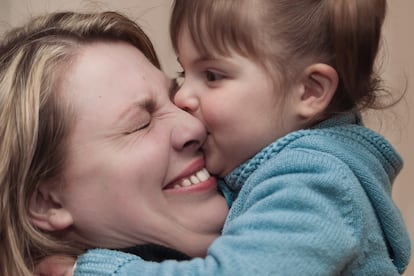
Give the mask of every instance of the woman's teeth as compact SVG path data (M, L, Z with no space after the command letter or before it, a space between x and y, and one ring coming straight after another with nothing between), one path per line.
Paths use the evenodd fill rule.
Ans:
M173 188L175 189L178 188L186 187L197 184L206 180L210 177L210 175L208 171L204 168L190 176L187 177L183 179L178 183L175 184Z

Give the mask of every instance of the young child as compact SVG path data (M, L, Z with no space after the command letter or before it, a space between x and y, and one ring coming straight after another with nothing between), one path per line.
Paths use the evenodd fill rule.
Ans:
M399 211L391 197L392 183L402 167L402 159L383 137L363 126L359 112L368 108L379 108L387 106L381 100L381 81L374 70L386 8L386 0L337 0L321 1L261 0L175 0L171 23L171 37L180 62L185 72L180 88L174 96L175 103L201 120L207 128L209 135L203 147L206 154L207 169L224 178L226 190L234 200L221 236L210 247L206 257L183 262L146 263L137 257L110 250L92 250L78 259L75 274L124 275L399 275L407 268L411 252L409 237Z

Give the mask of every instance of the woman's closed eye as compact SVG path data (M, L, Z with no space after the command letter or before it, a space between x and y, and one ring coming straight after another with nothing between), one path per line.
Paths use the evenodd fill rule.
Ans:
M149 121L146 122L133 127L128 131L125 132L125 134L131 134L145 129L149 127L151 123L150 119Z
M148 121L148 122L142 125L135 129L135 131L143 130L144 129L150 126L151 121Z
M128 134L137 132L143 130L147 128L151 125L152 118L154 113L157 108L157 104L153 98L146 98L141 102L136 105L139 108L135 109L136 113L132 113L132 117L130 117L131 127L130 126L130 131L127 131Z

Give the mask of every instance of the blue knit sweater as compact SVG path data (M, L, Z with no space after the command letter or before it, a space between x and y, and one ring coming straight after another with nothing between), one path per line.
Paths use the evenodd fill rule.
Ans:
M411 254L411 245L407 231L399 211L391 198L392 183L402 166L401 158L383 137L362 126L357 115L349 114L328 120L311 129L294 132L274 142L238 168L225 178L230 197L235 198L220 237L213 242L206 257L185 261L146 262L136 256L104 249L94 249L79 257L74 275L267 275L397 275L405 270Z

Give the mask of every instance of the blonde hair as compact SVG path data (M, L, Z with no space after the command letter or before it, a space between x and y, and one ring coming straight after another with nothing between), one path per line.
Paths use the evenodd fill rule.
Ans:
M288 85L307 66L313 63L325 63L331 65L338 73L340 80L338 88L325 114L343 113L354 109L377 108L386 107L379 102L379 97L383 92L388 93L381 85L381 80L375 70L375 61L380 44L381 32L386 12L386 0L219 0L175 0L170 25L170 35L175 50L177 51L178 35L184 24L188 26L191 37L198 51L207 56L224 55L228 54L230 49L261 64L274 78L278 78Z
M32 275L35 262L45 256L58 253L78 255L83 249L60 239L57 232L56 236L40 231L31 225L28 215L28 207L30 199L40 182L58 178L62 171L65 161L66 139L71 130L74 117L67 102L59 97L60 79L82 45L96 41L125 41L133 45L141 51L156 67L160 67L156 54L149 39L136 23L116 12L106 12L91 14L85 14L69 12L60 12L38 17L32 20L22 27L14 29L6 34L0 46L0 227L0 275Z

